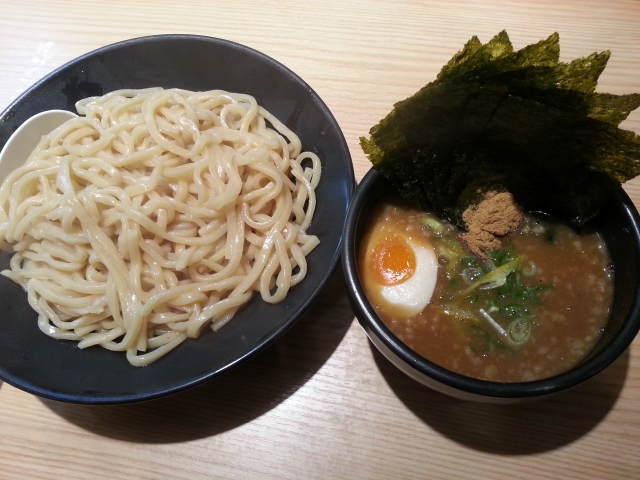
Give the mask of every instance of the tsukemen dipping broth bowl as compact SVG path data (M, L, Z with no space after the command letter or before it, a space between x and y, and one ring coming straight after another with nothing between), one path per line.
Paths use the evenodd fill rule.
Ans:
M633 203L621 187L616 189L604 209L594 221L594 226L604 240L614 265L614 298L608 321L600 339L588 355L577 365L565 373L541 380L513 383L496 382L476 379L453 372L434 363L415 352L398 338L383 322L366 296L358 273L357 252L370 221L373 210L381 199L395 190L376 169L370 169L357 188L345 224L344 239L342 247L342 261L352 308L370 340L388 360L410 377L435 390L460 399L491 403L512 403L543 398L574 387L599 373L619 357L633 341L640 328L640 218Z

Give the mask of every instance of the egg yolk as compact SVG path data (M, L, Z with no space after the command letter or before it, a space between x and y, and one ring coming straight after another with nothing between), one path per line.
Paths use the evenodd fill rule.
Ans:
M401 238L395 235L383 239L375 245L373 255L373 265L374 273L377 283L381 285L388 286L399 284L411 277L414 273L416 268L416 258L413 249Z

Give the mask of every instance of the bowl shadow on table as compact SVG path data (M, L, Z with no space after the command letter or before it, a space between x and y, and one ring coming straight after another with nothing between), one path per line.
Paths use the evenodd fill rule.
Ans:
M142 403L112 406L88 406L63 403L45 399L40 400L51 410L70 422L96 434L125 441L149 443L175 443L213 436L238 427L259 417L277 406L298 390L321 368L341 342L353 320L353 314L345 294L346 288L340 265L315 302L297 323L272 345L255 357L229 372L202 385L168 397Z
M628 350L603 372L572 389L542 400L510 405L485 404L458 400L432 390L408 377L392 364L370 343L376 364L388 384L400 400L419 418L426 424L444 436L469 448L501 455L519 455L536 454L556 449L575 441L588 433L602 421L615 404L623 387L629 364L629 354Z

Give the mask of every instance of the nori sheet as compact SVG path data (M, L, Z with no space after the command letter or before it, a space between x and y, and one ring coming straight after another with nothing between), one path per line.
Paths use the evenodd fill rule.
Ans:
M640 174L640 136L617 127L632 111L640 106L640 94L616 95L595 92L598 79L609 59L610 52L597 53L567 63L559 62L559 35L555 33L546 39L515 52L507 34L504 30L484 45L475 36L443 67L437 78L411 97L396 104L393 110L370 131L370 138L361 137L362 148L374 165L398 190L404 198L463 227L462 212L489 190L510 191L525 210L538 210L561 217L575 226L583 225L598 213L613 187Z

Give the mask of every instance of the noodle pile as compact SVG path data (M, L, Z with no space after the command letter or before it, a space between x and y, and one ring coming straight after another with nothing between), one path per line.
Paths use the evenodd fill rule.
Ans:
M137 367L153 362L189 337L196 338L207 324L217 331L258 291L266 302L277 303L307 274L306 256L320 241L306 232L316 207L315 190L320 178L320 159L312 152L302 152L299 138L249 96L221 91L193 92L175 89L120 90L76 104L81 117L71 120L43 138L24 166L13 172L0 187L0 239L5 249L12 249L11 269L1 272L27 290L29 303L38 315L38 327L53 338L77 340L80 348L98 345L113 351L125 351L129 362Z

